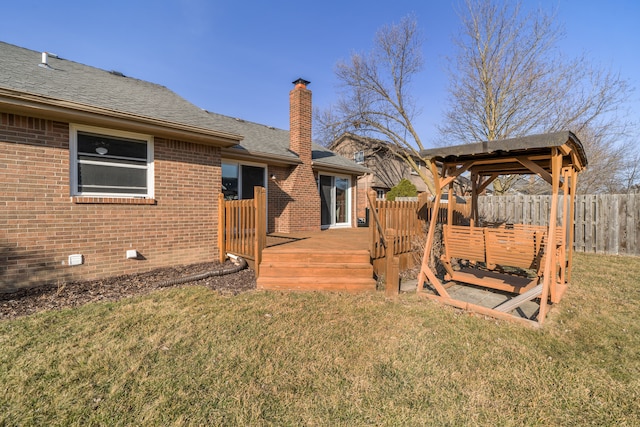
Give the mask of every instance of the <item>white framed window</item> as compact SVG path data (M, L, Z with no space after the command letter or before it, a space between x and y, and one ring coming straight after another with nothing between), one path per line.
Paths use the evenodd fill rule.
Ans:
M133 197L146 198L154 198L153 137L149 135L139 134L89 126L71 124L70 129L70 157L71 191L73 196Z
M354 154L354 162L358 164L363 164L364 162L364 151L356 151Z
M385 190L381 189L377 189L376 192L376 196L377 200L385 200L386 198L386 194Z
M422 170L426 165L421 161L416 161L416 164L418 168L418 170ZM418 171L417 171L412 168L410 168L411 175L419 175Z

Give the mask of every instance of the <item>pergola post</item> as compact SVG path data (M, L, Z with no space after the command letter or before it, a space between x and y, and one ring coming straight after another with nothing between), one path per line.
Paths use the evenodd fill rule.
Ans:
M570 188L569 207L570 211L569 218L569 239L567 243L568 248L567 274L566 272L567 283L571 282L573 256L574 250L575 228L575 199L578 175L575 169L572 168L570 178Z
M543 284L538 321L541 326L547 314L549 296L555 300L556 286L556 273L557 258L556 243L557 221L557 214L560 178L562 162L562 156L557 148L552 148L551 162L552 195L549 219L548 241L545 250L545 264L543 276Z
M478 214L478 181L479 177L476 172L472 171L471 174L472 191L471 200L470 225L472 228L476 225Z
M427 278L431 284L435 287L439 295L443 297L449 298L449 294L429 266L429 261L430 255L433 245L436 225L438 220L440 204L442 192L442 187L435 159L430 159L430 167L434 181L436 193L432 208L432 213L429 226L420 272L418 276L417 292L422 291L423 286ZM446 174L445 168L443 168L443 175Z

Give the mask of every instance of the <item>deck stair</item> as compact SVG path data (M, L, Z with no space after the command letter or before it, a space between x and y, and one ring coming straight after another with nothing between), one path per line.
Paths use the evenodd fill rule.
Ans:
M282 290L314 290L357 292L376 291L376 282L373 276L373 267L370 261L370 256L368 250L331 250L321 251L317 249L297 248L286 249L278 248L278 250L264 250L260 269L260 273L257 282L257 289Z

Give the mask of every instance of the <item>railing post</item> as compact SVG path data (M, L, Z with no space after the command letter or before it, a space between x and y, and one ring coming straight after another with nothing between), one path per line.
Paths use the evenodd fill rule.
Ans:
M396 300L399 293L399 258L394 255L395 241L396 233L394 229L386 229L385 234L387 245L385 264L385 297Z
M386 247L386 243L384 239L383 229L380 223L380 220L376 209L378 204L376 200L376 192L372 190L368 192L368 196L370 208L370 215L369 219L373 218L374 224L374 228L369 224L371 238L370 239L370 253L372 258L377 258L378 256L379 248L376 247L378 241L381 241L382 245Z
M221 191L218 196L218 237L219 259L220 263L224 262L226 258L226 241L225 237L226 233L225 218L225 202L224 195Z
M261 260L262 252L266 243L266 190L262 187L256 186L254 189L254 204L255 226L254 246L255 252L254 256L255 262L254 270L256 278L259 277L259 268Z

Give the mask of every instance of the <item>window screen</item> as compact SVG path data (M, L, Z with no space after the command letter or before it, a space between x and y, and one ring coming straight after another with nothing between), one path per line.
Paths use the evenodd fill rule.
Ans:
M96 134L82 131L77 131L77 193L84 194L147 195L148 191L148 141Z

